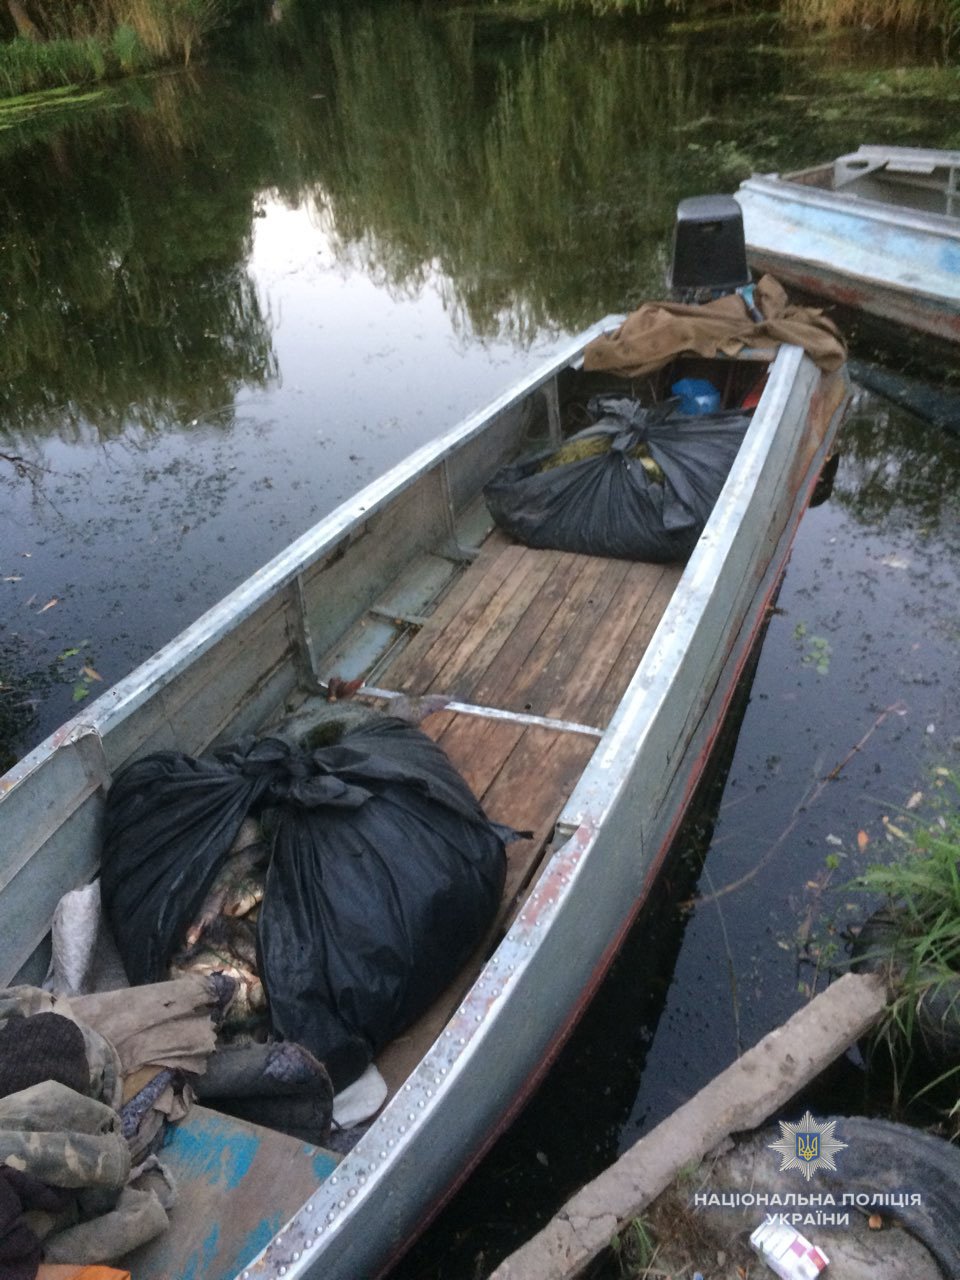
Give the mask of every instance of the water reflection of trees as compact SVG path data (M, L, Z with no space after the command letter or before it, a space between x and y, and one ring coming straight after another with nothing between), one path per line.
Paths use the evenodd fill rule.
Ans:
M576 328L606 309L663 287L664 246L679 195L731 184L728 148L691 148L677 130L711 112L732 91L723 63L630 39L603 24L569 23L514 54L497 78L487 71L483 41L491 38L470 19L429 23L404 4L377 13L330 20L329 41L335 91L330 97L322 189L317 196L344 256L377 264L395 286L419 282L428 263L452 280L457 303L478 333L509 329L522 336L546 324Z
M257 202L267 191L293 204L311 198L342 260L357 263L398 293L438 287L458 332L526 338L543 328L573 328L662 288L675 205L684 194L731 189L751 169L834 153L849 126L821 111L810 60L758 41L746 57L742 41L693 33L644 41L633 26L569 19L524 22L400 3L370 8L359 5L294 7L290 21L240 40L222 69L136 81L93 97L85 110L66 104L0 135L0 424L6 431L79 430L86 421L107 435L134 421L145 426L221 416L241 386L262 384L277 374L268 319L245 267Z
M872 138L908 138L931 113L920 84L908 86L894 109L887 94L869 95L858 77L890 60L898 66L923 54L910 48L852 47L842 36L829 45L779 44L784 34L756 14L746 26L644 39L633 26L578 20L525 24L483 20L466 14L438 17L406 3L373 10L340 8L324 21L329 60L317 203L342 257L373 270L398 290L417 288L431 274L445 277L448 307L477 334L509 332L522 338L543 327L576 328L606 311L662 290L675 203L686 194L732 190L751 170L808 164L848 148L850 111L857 111ZM848 75L847 101L837 110L833 94L838 67Z
M906 412L889 406L882 398L869 396L845 424L841 441L843 465L832 495L859 523L869 528L889 528L904 524L947 541L960 556L960 439L939 428L924 424Z
M309 58L278 33L237 51L234 69L214 75L156 77L96 98L88 114L65 110L45 128L34 120L5 136L0 151L0 228L4 297L16 300L0 314L0 420L6 433L53 430L73 434L90 422L102 434L214 416L230 405L239 386L262 383L276 374L268 320L245 268L258 193L270 190L296 203L310 191L339 251L399 291L437 282L459 329L524 337L545 326L572 327L662 285L663 247L678 194L703 188L705 171L723 171L723 152L702 155L674 143L677 126L708 111L723 92L723 74L590 23L562 23L555 34L543 25L487 24L475 17L430 14L404 4L377 9L343 8L319 18Z
M268 321L245 267L251 236L252 197L258 172L218 174L216 150L224 140L201 116L196 88L186 77L155 82L146 101L140 85L138 104L84 121L75 119L0 159L0 239L3 245L4 298L15 300L0 313L0 419L6 434L55 430L70 437L89 423L107 437L133 422L143 427L210 417L231 404L239 386L263 382L276 373Z

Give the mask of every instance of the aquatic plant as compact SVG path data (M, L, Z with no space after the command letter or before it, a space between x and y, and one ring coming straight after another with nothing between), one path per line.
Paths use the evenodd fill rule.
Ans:
M51 690L57 686L71 686L71 702L76 703L88 697L95 683L104 680L93 666L89 639L63 650L55 659L44 661L37 658L26 638L0 625L0 774L14 765L22 753L22 748L37 717L37 709L42 699L51 696Z
M814 668L819 675L827 675L829 671L832 648L829 641L824 637L813 635L808 635L807 625L801 621L794 627L794 640L802 650L801 665Z

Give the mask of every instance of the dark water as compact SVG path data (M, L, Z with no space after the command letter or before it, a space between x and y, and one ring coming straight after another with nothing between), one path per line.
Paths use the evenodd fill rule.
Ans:
M0 702L0 748L10 761L172 636L348 494L530 369L564 335L662 290L675 205L682 196L730 190L753 170L787 169L874 142L960 147L960 87L938 48L893 47L869 33L835 42L801 40L765 17L647 32L635 22L506 17L477 10L431 11L400 4L336 8L239 39L211 65L137 82L0 130L0 454ZM960 636L960 443L865 395L847 425L834 496L805 517L737 736L722 763L730 773L686 835L658 904L628 943L612 977L542 1092L398 1271L402 1277L480 1275L575 1188L802 1002L818 981L816 940L850 915L841 885L867 858L890 851L883 819L929 788L934 766L960 766L957 655ZM941 383L959 374L938 355L886 334L881 358ZM854 333L858 355L876 359L875 337Z

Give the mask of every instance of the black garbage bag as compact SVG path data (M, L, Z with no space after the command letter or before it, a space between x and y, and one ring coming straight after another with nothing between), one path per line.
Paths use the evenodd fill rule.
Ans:
M358 1076L380 1048L412 1022L444 988L486 932L498 908L505 875L505 842L516 833L490 822L442 748L420 730L399 719L383 717L347 733L336 744L306 751L275 738L246 738L203 759L165 751L133 763L118 776L108 794L101 880L103 897L128 976L136 983L161 979L184 932L196 914L246 815L260 817L273 845L257 927L259 972L267 993L272 1030L281 1038L298 1042L324 1062L338 1090Z
M737 409L690 417L676 413L672 402L649 408L628 397L593 396L587 409L596 424L566 441L565 452L577 441L591 443L598 437L610 445L579 460L550 465L558 451L552 448L499 470L483 491L495 523L528 546L663 563L683 560L690 554L711 512L747 430L752 414ZM654 466L648 468L637 455L642 452Z

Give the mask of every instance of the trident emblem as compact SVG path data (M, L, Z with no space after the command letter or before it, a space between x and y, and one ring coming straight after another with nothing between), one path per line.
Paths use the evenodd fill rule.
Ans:
M796 1154L798 1158L808 1164L819 1159L820 1155L820 1134L816 1132L798 1132L796 1136Z

